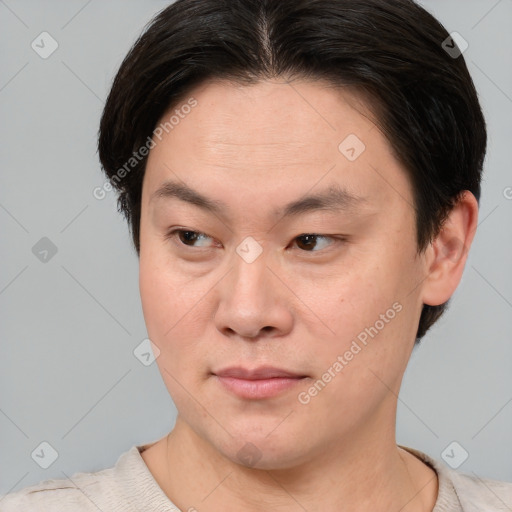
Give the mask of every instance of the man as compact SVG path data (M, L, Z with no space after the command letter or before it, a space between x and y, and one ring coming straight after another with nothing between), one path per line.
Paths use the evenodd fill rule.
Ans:
M135 248L140 259L140 290L145 321L162 376L179 413L173 430L159 441L131 449L107 472L77 475L78 488L59 481L26 492L20 499L27 510L43 510L57 496L62 510L296 511L497 511L512 506L512 484L475 479L449 470L419 451L395 445L396 398L412 350L441 314L460 281L477 224L481 172L486 146L485 124L471 78L460 54L456 59L442 48L449 35L431 15L410 0L324 0L284 2L275 0L179 0L160 13L128 54L116 77L102 116L99 141L100 162L119 195L119 204L130 223Z

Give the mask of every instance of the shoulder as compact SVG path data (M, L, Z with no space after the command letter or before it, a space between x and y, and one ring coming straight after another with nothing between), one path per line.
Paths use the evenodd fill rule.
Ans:
M402 447L433 468L438 475L439 487L438 499L434 512L443 512L447 510L459 510L463 512L480 512L484 510L488 512L510 512L512 508L512 483L479 477L478 475L461 472L452 469L440 461L429 456L421 451L406 447Z
M484 510L488 512L499 512L512 510L512 483L484 478L482 478L474 474L469 474L457 472L453 470L449 470L450 479L465 512L473 512Z
M104 469L94 472L83 472L75 473L69 478L45 480L12 493L0 496L0 512L62 512L66 511L81 512L97 512L101 510L116 511L123 507L123 492L119 469L120 463L133 455L135 447L120 456L115 467Z
M96 495L96 488L102 478L100 473L90 473L74 474L70 479L58 479L46 480L0 497L0 512L31 512L40 511L49 512L66 510L65 506L71 506L78 512L86 512L99 510L89 496L88 491Z

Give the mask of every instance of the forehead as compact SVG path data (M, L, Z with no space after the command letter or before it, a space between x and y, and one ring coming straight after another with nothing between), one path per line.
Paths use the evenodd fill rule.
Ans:
M192 93L199 103L189 117L194 120L181 133L175 132L176 141L188 138L193 130L192 142L195 149L205 155L209 152L219 160L223 157L239 159L239 155L257 157L262 166L276 165L264 156L279 157L279 162L290 165L297 161L338 154L338 144L344 133L358 133L361 138L365 138L368 131L376 127L363 110L366 106L352 93L341 94L326 83L306 81L296 82L268 81L246 86L223 81L207 82Z
M146 199L167 180L181 180L198 191L217 190L216 196L229 202L239 202L241 207L249 201L261 201L261 192L273 204L285 203L291 198L336 181L354 195L368 197L376 204L392 200L410 200L412 194L405 173L394 157L387 140L372 120L373 116L362 100L351 91L335 89L325 82L307 81L286 82L277 80L260 82L250 86L221 81L207 82L192 90L189 95L162 116L160 127L174 114L179 121L164 131L160 140L154 138L156 145L150 152L145 179ZM192 98L196 103L193 108L183 108Z

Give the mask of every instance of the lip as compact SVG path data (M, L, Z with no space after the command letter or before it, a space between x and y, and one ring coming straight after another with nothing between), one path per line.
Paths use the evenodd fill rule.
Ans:
M261 399L273 397L295 386L307 377L290 371L278 368L266 366L253 369L248 369L241 367L232 367L221 370L213 374L224 387L224 388L238 396L245 399Z
M236 367L229 367L213 373L220 377L228 377L247 380L259 380L275 378L297 378L304 377L306 376L286 370L275 367L267 366L263 366L252 369L248 369L238 366Z

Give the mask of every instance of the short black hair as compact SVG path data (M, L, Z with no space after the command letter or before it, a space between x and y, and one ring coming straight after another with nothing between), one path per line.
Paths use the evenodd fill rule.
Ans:
M487 141L486 126L473 81L456 43L441 24L425 9L411 0L177 0L156 15L127 54L113 82L101 119L98 142L99 156L104 172L118 193L118 210L124 214L130 226L134 247L140 256L139 240L142 186L147 157L132 158L148 142L163 114L176 105L195 87L210 79L221 79L247 85L274 78L324 80L336 87L350 87L364 95L395 156L407 172L413 188L418 254L422 252L436 236L464 190L470 190L479 202L481 176ZM417 343L447 308L448 301L440 305L423 305L416 338ZM133 169L126 173L126 163L132 159Z

